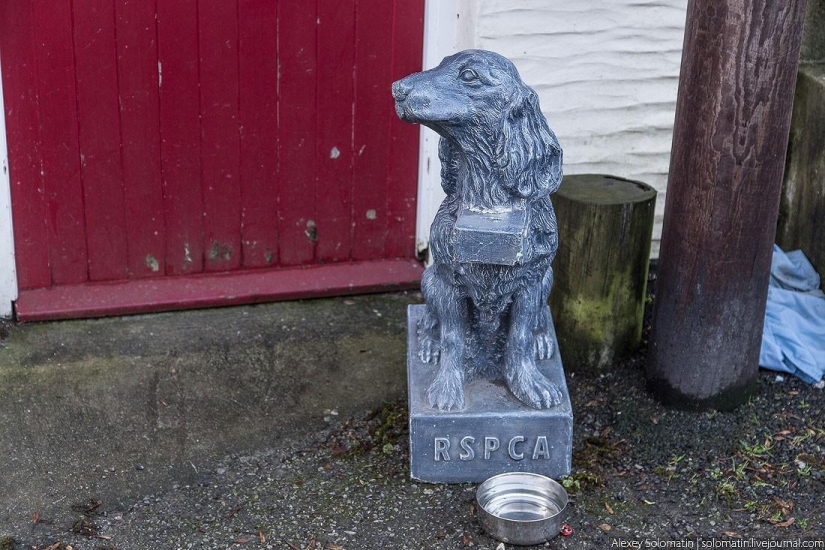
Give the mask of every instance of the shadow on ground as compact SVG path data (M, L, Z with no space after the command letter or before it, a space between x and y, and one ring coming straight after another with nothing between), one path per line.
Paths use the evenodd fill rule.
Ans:
M498 544L482 534L474 518L473 485L429 485L409 481L404 363L405 305L421 300L416 293L286 303L94 321L74 321L13 327L0 353L0 549L90 549L265 548L315 550L496 548ZM825 392L791 379L778 381L774 373L761 372L756 396L733 413L695 413L666 410L646 395L641 354L601 375L567 375L575 414L573 475L564 481L572 496L568 519L574 535L549 542L549 548L610 548L614 540L785 539L825 537L825 459Z

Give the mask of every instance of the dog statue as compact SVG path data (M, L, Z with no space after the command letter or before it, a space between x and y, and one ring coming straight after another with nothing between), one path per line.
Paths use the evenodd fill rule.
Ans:
M437 68L410 75L392 84L397 115L404 121L425 125L440 134L439 151L442 185L446 195L431 226L430 247L433 263L424 273L421 285L427 312L418 327L421 361L439 364L438 372L426 395L429 406L443 411L464 409L464 383L479 378L503 380L518 400L538 410L553 407L561 401L563 393L540 372L535 361L553 356L552 321L547 303L553 280L551 264L558 246L557 223L549 195L557 190L562 180L562 149L540 110L536 92L523 83L514 65L502 55L482 50L467 50L445 58Z

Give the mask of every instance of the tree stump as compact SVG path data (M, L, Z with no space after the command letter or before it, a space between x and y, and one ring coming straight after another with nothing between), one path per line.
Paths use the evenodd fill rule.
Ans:
M566 175L559 190L553 197L558 220L559 248L554 264L555 281L550 300L561 354L566 368L577 370L590 370L603 368L628 355L640 345L641 339L656 191L644 183L606 175Z

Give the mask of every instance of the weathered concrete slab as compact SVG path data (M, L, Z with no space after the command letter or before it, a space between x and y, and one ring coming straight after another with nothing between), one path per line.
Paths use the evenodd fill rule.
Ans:
M195 483L223 456L279 447L284 440L322 429L332 410L344 417L404 397L405 306L421 296L411 293L316 300L93 320L16 325L0 347L0 528L30 529L34 512L58 526L73 523L72 505L100 499L107 510L126 510L137 498L173 483Z
M461 411L442 412L428 406L425 394L436 374L438 366L421 362L418 356L417 322L423 316L425 305L411 305L408 310L408 373L410 424L410 456L412 477L420 481L455 483L483 481L493 475L510 471L525 471L543 474L556 479L570 474L572 455L572 409L554 331L553 341L556 350L550 359L538 362L539 370L562 390L563 400L557 407L543 410L532 409L516 399L502 383L478 380L465 385L466 408Z

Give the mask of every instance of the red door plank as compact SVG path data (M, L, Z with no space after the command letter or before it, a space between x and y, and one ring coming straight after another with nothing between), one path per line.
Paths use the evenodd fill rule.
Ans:
M43 158L42 171L48 207L48 224L50 231L50 260L53 284L79 283L88 279L83 187L81 179L77 102L75 79L74 44L71 0L34 0L34 6L36 23L38 80L42 154Z
M130 277L161 276L165 271L165 233L160 156L157 35L155 3L130 0L115 0L115 6L123 171L126 211L126 229L128 249L128 268Z
M389 116L395 112L390 110L391 67L389 54L392 50L392 31L393 3L385 0L358 0L356 14L355 117L354 142L353 219L352 258L357 260L384 257L387 227L387 193L386 184L389 148Z
M21 292L17 305L18 319L22 321L32 321L154 312L190 308L199 308L340 295L348 295L418 288L423 268L418 261L406 259L347 262L323 266L300 266L284 269L254 270L204 274L180 277L150 278L127 281L70 285Z
M22 289L46 287L51 284L48 220L45 191L41 176L41 154L37 86L35 23L31 3L18 2L0 2L0 54L2 58L2 75L13 214L18 285Z
M166 236L166 274L171 275L202 272L203 266L202 204L198 78L198 33L197 0L158 0L158 76L160 92L160 112L161 150Z
M335 2L320 2L318 17L318 112L316 146L317 185L315 201L316 207L317 239L316 259L322 261L340 261L349 259L351 243L352 142L353 120L354 82L353 72L345 68L353 66L355 55L355 21L354 2L350 1Z
M109 0L74 0L74 26L79 138L84 195L89 271L90 280L108 280L125 278L127 271L127 249L125 223L125 208L120 146L121 142L120 134L113 2Z
M243 265L250 268L274 265L278 257L278 201L277 189L278 121L277 102L278 84L277 29L277 7L269 0L239 0L240 108L241 135L240 151Z
M390 146L388 175L386 184L387 192L387 237L385 253L387 257L410 257L415 255L415 237L418 151L419 147L419 126L403 122L396 116L390 116ZM423 26L424 6L423 0L394 0L393 37L394 42L391 81L396 80L422 69ZM389 109L393 108L388 86L386 92Z
M304 0L285 0L278 3L278 27L280 79L279 86L279 265L290 265L306 263L313 261L317 226L315 215L315 196L316 74L316 30L317 24L316 3Z
M238 76L238 2L223 0L199 0L199 22L201 145L204 226L205 266L206 271L222 271L236 269L241 265L240 231L241 227L239 165Z

